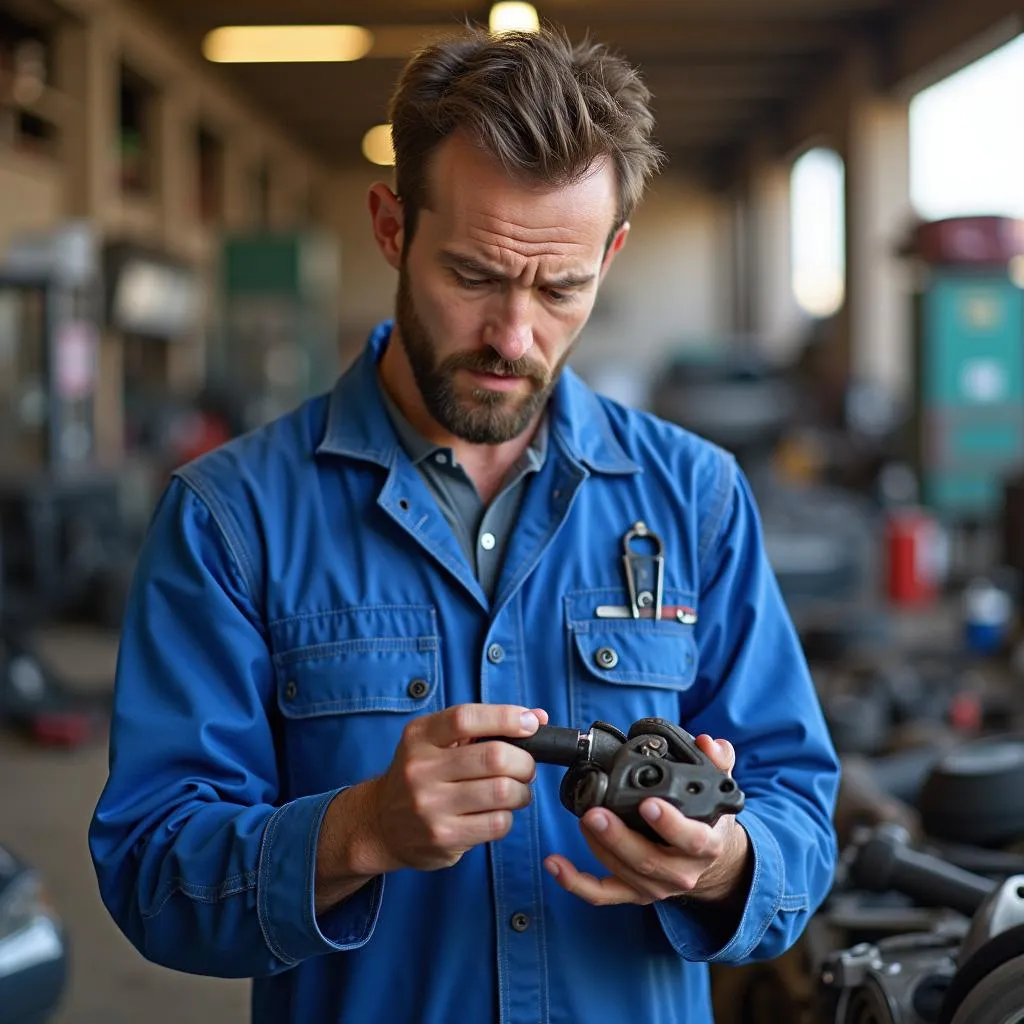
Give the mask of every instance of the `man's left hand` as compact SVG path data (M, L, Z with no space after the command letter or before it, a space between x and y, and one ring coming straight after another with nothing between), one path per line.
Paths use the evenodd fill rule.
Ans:
M681 896L704 901L730 901L742 895L736 891L746 878L751 849L747 833L733 815L722 815L714 826L688 818L664 800L652 798L640 804L640 812L651 826L669 845L656 844L628 827L619 817L603 808L592 808L581 818L581 827L589 848L612 875L602 878L580 871L562 855L552 855L545 860L545 866L565 890L596 906L630 903L644 905ZM736 760L731 743L702 734L695 741L722 771L731 772Z

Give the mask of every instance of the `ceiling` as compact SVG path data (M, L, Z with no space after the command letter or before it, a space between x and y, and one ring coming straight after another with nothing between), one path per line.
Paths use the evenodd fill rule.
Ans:
M589 32L593 38L610 43L641 68L654 95L659 141L676 165L715 166L734 153L753 131L780 119L822 81L852 38L866 32L884 39L897 13L913 0L533 0L542 17L563 25L574 39ZM234 65L209 65L295 138L335 166L358 162L364 131L384 120L388 96L406 55L430 30L453 28L467 18L486 25L490 4L437 0L236 0L134 0L198 55L204 34L219 25L357 23L375 29L377 41L370 57L354 63Z

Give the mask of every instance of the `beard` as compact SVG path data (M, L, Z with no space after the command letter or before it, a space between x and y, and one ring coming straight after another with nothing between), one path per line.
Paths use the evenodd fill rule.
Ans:
M417 385L432 418L449 433L472 444L498 445L516 438L525 431L547 402L572 349L572 344L551 373L527 358L507 360L491 349L457 353L439 361L437 357L437 345L419 316L413 299L407 269L400 268L396 308L396 322L401 340ZM526 394L496 391L483 388L474 388L460 393L455 379L459 370L523 378L530 389Z

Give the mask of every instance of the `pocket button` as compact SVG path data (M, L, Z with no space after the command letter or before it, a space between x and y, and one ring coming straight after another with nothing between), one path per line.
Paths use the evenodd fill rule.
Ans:
M298 692L298 686L294 680L287 680L284 693L286 700L290 701L295 699Z
M619 661L619 657L617 653L613 648L606 646L599 648L595 655L595 660L599 668L608 670L616 667Z
M418 678L411 681L408 686L407 691L409 696L414 699L422 699L429 691L429 685L423 678Z

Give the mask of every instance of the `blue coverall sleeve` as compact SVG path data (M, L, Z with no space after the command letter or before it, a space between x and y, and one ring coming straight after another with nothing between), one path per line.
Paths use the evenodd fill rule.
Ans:
M314 911L315 860L321 820L336 791L280 803L272 722L273 666L261 622L240 573L235 550L211 509L181 479L174 479L156 511L138 563L126 611L118 660L108 779L89 828L89 843L103 901L126 937L147 959L181 971L223 977L256 977L276 973L316 954L359 947L370 938L382 898L383 879L368 884L332 911L317 918Z
M765 552L758 512L745 477L737 469L731 497L716 540L707 554L700 604L697 639L700 652L700 689L709 699L686 725L693 732L730 740L738 755L733 774L746 794L746 806L737 819L749 834L754 860L752 883L737 930L725 942L701 925L703 911L693 911L684 901L655 904L664 929L677 952L688 960L736 963L773 958L785 952L797 939L833 884L837 853L832 819L839 782L839 764L802 649Z

